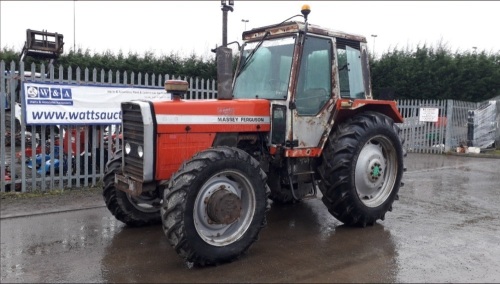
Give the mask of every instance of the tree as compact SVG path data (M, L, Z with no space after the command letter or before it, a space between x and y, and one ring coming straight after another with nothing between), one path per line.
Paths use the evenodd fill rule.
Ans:
M483 52L478 54L467 51L462 53L458 52L452 53L444 44L439 44L436 48L424 46L417 46L416 50L399 50L395 48L383 54L379 60L371 58L372 87L375 98L386 97L388 93L393 93L395 98L400 99L450 99L479 102L500 95L500 51L495 54Z
M172 53L158 57L151 51L147 51L141 57L139 54L130 52L126 57L121 50L116 54L109 50L99 53L92 54L89 49L84 50L78 49L76 52L72 51L59 57L55 66L71 67L74 71L76 68L85 69L103 71L105 72L105 81L107 81L109 71L124 73L123 72L139 74L155 74L156 76L168 74L190 77L197 77L205 79L216 79L216 64L214 58L204 59L193 54L187 58L182 58L177 54ZM4 48L0 53L0 60L4 60L8 64L13 61L18 64L20 52L16 52L11 48ZM36 64L38 69L41 62L46 64L49 62L28 56L25 60L25 66L31 66L32 62ZM67 79L67 72L64 72L64 79Z

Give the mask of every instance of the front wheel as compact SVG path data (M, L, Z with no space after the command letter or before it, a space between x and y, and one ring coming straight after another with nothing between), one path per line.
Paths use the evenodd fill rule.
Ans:
M322 155L322 162L318 169L322 182L318 185L323 194L322 200L332 215L347 225L361 226L372 225L379 219L384 219L386 212L392 210L392 204L396 197L400 187L403 170L403 159L404 153L401 140L398 133L398 129L391 118L379 113L365 112L350 119L338 127L330 136Z
M225 147L218 147L203 151L196 155L189 161L183 165L170 181L169 188L165 190L162 211L163 228L169 242L180 256L186 260L200 266L215 264L232 261L244 253L257 238L260 230L266 223L266 212L269 207L267 201L269 189L266 183L266 175L260 168L259 163L244 151L235 148Z
M120 190L115 187L115 173L120 173L122 160L121 151L120 149L107 164L104 179L103 197L107 207L114 217L127 225L135 227L161 223L160 212L160 206L161 200L156 192L146 192L136 197Z

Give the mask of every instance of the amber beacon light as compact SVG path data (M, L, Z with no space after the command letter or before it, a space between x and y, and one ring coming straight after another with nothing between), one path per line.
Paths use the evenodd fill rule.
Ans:
M301 12L303 15L306 21L307 21L307 18L310 13L311 12L310 7L308 4L304 4L302 7Z

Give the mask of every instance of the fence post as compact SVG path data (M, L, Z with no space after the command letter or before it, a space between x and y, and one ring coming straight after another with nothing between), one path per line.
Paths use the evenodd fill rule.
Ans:
M5 123L6 119L5 119L7 115L9 115L6 111L7 97L8 95L6 91L6 76L7 76L5 68L5 63L3 59L0 62L0 139L2 139L0 142L0 173L5 173L6 163L6 150L5 143L6 127ZM0 174L0 192L6 192L6 175Z
M417 100L413 100L412 98L410 105L411 103L411 117L417 118L415 119L417 120L412 120L411 127L411 147L413 152L418 152L418 150L416 146L417 131L418 123L418 119L419 119L417 115L418 104Z
M500 150L500 99L499 99L497 100L496 101L496 135L495 142L496 150Z
M452 134L453 114L453 100L449 99L447 100L446 109L446 121L445 144L445 152L450 152L451 150Z
M467 127L467 146L473 146L474 134L474 110L468 110Z

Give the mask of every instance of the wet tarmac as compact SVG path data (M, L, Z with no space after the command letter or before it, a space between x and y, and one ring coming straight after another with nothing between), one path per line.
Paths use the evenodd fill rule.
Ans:
M141 228L128 228L114 218L104 207L59 213L13 218L0 219L1 237L1 282L221 282L464 282L500 282L500 159L487 159L437 155L410 154L406 161L408 170L404 177L405 185L400 192L400 200L395 203L393 212L386 215L386 220L364 229L345 227L328 213L320 199L308 199L298 204L287 206L273 206L268 215L268 226L261 231L260 238L242 258L232 263L206 268L188 268L167 243L160 226Z

